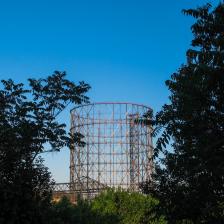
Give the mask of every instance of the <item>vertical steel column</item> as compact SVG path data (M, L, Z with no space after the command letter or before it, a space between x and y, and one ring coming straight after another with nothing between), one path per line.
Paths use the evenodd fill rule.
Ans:
M74 128L73 124L74 120L74 116L72 112L71 114L70 122L71 126L71 130L70 128L71 136L72 140L73 138L70 148L70 183L73 184L74 184L74 167L75 169L74 158L75 160L74 155L75 148L74 141Z
M101 172L100 157L100 136L101 130L100 126L101 128L100 119L100 111L98 111L98 124L99 122L98 127L98 133L97 140L98 142L97 147L98 145L97 150L98 162L97 166L97 170L98 176L97 174L98 178L98 187L99 189L100 179Z

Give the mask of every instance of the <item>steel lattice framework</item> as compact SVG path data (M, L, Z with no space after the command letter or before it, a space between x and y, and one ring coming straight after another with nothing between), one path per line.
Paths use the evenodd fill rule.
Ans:
M139 122L146 113L152 109L143 105L128 103L93 103L76 107L71 110L71 134L79 133L84 136L85 146L72 146L70 150L70 190L74 190L79 192L81 196L89 198L98 192L108 187L119 187L133 191L139 191L139 184L149 179L151 175L153 167L152 160L152 150L153 150L151 134L152 130L151 126L145 124L145 122Z

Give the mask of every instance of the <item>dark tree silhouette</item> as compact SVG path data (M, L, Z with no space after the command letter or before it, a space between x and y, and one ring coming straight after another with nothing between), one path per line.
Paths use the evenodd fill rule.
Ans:
M90 88L88 84L81 82L77 85L65 78L65 72L56 72L45 79L29 79L29 87L27 90L22 83L16 84L11 80L2 80L2 87L0 90L0 223L10 224L19 223L25 224L48 223L47 216L51 198L51 185L52 183L50 174L47 169L43 166L40 154L47 151L58 151L63 147L72 144L84 144L81 139L82 137L78 132L72 140L70 133L66 133L65 124L61 123L56 120L57 115L64 110L69 103L79 103L88 102L88 98L85 94Z
M163 132L158 139L155 151L155 157L160 157L160 161L156 164L154 182L146 184L143 188L147 192L153 193L160 201L160 205L162 210L166 215L170 223L224 223L224 131L224 4L220 3L216 8L212 9L210 3L198 9L183 10L184 14L192 16L196 19L196 23L192 27L193 38L192 43L192 48L187 51L187 63L171 76L171 80L165 82L171 92L170 99L170 104L164 105L161 111L155 116L155 122L156 132L160 129L159 133ZM168 142L171 142L172 150L167 149Z

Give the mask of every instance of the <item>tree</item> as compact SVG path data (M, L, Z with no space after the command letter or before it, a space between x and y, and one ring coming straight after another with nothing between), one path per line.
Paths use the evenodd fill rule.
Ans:
M29 88L26 90L23 83L16 84L11 80L2 80L2 87L0 90L0 201L0 222L13 224L16 223L31 223L35 224L48 223L46 219L51 198L51 177L49 171L43 165L40 154L45 152L58 151L63 147L73 144L79 144L83 145L82 137L78 132L73 136L65 131L65 124L57 122L56 116L66 108L69 103L79 103L88 102L88 98L85 94L90 88L88 84L81 82L77 85L65 78L66 73L57 71L45 79L29 79Z
M171 76L171 80L165 82L171 92L170 98L170 104L165 104L162 109L155 117L154 123L156 132L160 133L155 151L155 157L157 157L157 161L153 183L148 183L143 187L146 192L151 193L160 200L160 207L167 217L170 223L224 223L224 164L223 160L224 156L224 4L220 4L213 10L210 4L204 6L196 9L183 10L184 14L192 16L197 20L191 29L193 34L192 48L187 51L187 63ZM171 142L172 150L166 147Z
M63 197L59 202L53 203L51 214L50 223L53 224L75 224L73 223L80 224L110 224L108 223L114 224L118 224L117 214L113 214L109 212L107 214L103 211L93 208L94 203L95 199L91 201L89 201L79 198L76 204L72 204L67 197ZM105 205L101 204L99 205L103 206Z
M158 200L154 199L153 197L144 195L140 193L134 192L130 192L120 189L114 190L116 189L108 189L107 191L103 192L91 202L92 211L96 214L95 217L99 217L96 223L109 224L160 224L158 223L165 224L166 222L163 215L156 215L154 208L159 204Z
M134 193L119 189L107 189L106 191L102 192L95 198L90 201L79 199L77 204L73 204L64 196L59 202L53 203L51 214L51 224L71 224L75 223L80 224L163 224L167 223L164 218L164 216L160 216L156 214L154 209L159 202L155 199L150 196L144 195L140 193Z
M76 214L77 216L76 208L69 200L68 198L64 196L59 202L53 203L52 210L51 215L52 213L51 220L51 224L66 224L79 223L81 222L77 222L77 219ZM80 220L82 217L82 216L80 213L79 216Z

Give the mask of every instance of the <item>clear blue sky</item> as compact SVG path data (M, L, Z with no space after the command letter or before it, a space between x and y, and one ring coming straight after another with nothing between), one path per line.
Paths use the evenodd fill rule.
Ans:
M127 101L149 105L157 112L168 99L168 92L164 84L165 80L185 62L185 51L189 47L192 36L189 28L194 20L181 14L181 9L186 8L191 8L207 3L203 0L163 0L159 1L143 0L64 0L12 1L8 0L0 2L0 79L10 78L23 83L28 77L43 77L57 70L67 71L69 79L76 81L83 80L92 86L89 96L93 102L100 101ZM67 149L60 153L45 155L46 165L49 166L57 182L68 181L69 171L69 153ZM64 121L69 122L69 113L67 110L61 117ZM216 4L219 0L210 2Z

